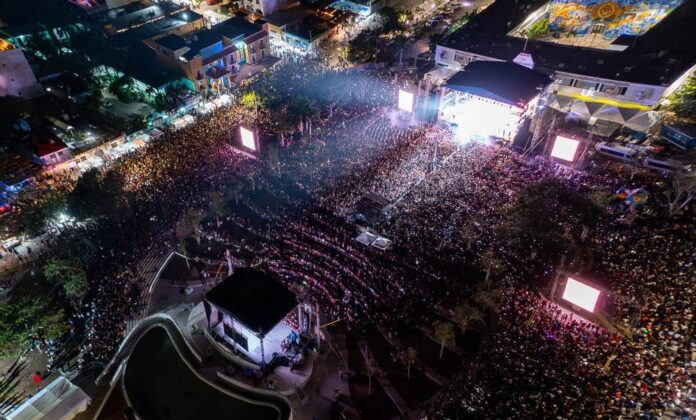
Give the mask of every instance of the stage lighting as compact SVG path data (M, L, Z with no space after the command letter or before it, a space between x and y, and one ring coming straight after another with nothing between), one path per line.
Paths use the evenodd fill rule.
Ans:
M596 304L600 294L600 290L591 287L572 278L568 278L562 297L565 300L590 312L594 312Z
M254 132L251 131L243 127L240 127L241 140L243 146L254 151L257 151Z
M403 90L399 90L398 104L398 108L407 112L412 112L413 110L414 94Z
M577 140L571 139L560 135L556 137L553 148L551 152L551 157L556 158L570 162L574 162L576 154L580 142Z

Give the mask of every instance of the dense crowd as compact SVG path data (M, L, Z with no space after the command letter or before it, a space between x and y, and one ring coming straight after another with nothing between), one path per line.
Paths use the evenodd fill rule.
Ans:
M595 188L613 192L626 181L615 174L603 172L582 173L565 170L543 158L524 158L507 148L488 144L457 144L447 129L433 125L411 127L409 120L388 109L396 89L393 78L330 72L318 67L304 72L292 69L264 74L253 88L267 92L282 109L282 98L313 91L307 73L332 86L330 104L289 131L313 126L312 135L292 136L280 153L279 162L264 168L264 163L233 152L224 142L239 123L256 123L265 134L283 129L269 112L230 106L198 119L195 124L167 135L167 139L120 159L109 169L125 181L124 192L132 196L128 217L79 228L93 250L89 265L91 294L82 316L88 326L83 358L104 361L113 355L125 328L125 320L143 308L143 282L135 268L138 258L161 246L173 248L176 225L192 208L211 208L210 191L224 192L234 180L243 180L247 190L222 223L207 222L204 229L211 238L231 244L240 238L233 229L243 229L259 244L235 249L240 260L247 257L250 248L262 267L318 300L330 320L343 319L350 329L370 322L389 326L464 297L472 290L461 278L462 266L477 265L483 253L491 249L504 260L508 270L500 281L505 287L496 329L478 360L426 408L440 418L460 418L466 415L494 418L587 417L598 414L615 416L632 409L657 415L687 404L693 396L692 354L695 244L693 219L663 221L657 200L630 224L621 222L625 209L609 205L587 239L593 250L594 269L606 279L604 285L640 308L640 319L633 337L622 337L573 316L544 299L531 278L547 275L559 263L531 253L522 257L496 235L497 228L525 186L553 177L587 198ZM387 252L372 250L355 241L358 231L349 221L361 196L372 191L392 202L384 221L376 226L397 245ZM639 179L655 198L660 194L651 176ZM269 192L278 202L260 201L257 189Z

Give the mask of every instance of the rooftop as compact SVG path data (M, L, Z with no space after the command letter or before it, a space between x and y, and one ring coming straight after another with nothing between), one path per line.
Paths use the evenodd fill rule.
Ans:
M168 69L158 63L154 51L143 44L137 44L130 49L125 63L126 72L131 76L140 81L154 88L160 88L183 77L175 72Z
M296 22L307 16L311 14L310 10L306 8L302 7L295 7L288 9L279 11L270 15L264 16L263 20L271 24L279 27Z
M251 268L240 268L205 295L206 300L239 321L252 331L259 332L263 336L273 329L297 304L295 294L282 284L268 275L258 270Z
M127 47L160 34L172 31L180 27L203 18L197 13L190 11L186 11L177 13L132 29L118 33L113 36L114 43L120 47Z
M287 27L286 32L303 39L310 41L329 30L329 24L322 19L313 15L311 15L304 18L300 21Z
M549 84L552 80L547 75L511 62L491 61L474 61L449 79L445 86L451 89L484 97L515 106L527 103L539 94L543 87Z
M523 50L532 55L537 70L549 73L558 71L645 84L668 85L679 77L696 62L696 33L693 29L696 12L696 2L687 2L679 7L622 51L601 50L564 45L542 41L509 36L507 32L521 23L532 13L545 5L547 0L518 1L514 0L497 0L480 14L474 15L466 25L439 43L443 46L488 57L511 61Z

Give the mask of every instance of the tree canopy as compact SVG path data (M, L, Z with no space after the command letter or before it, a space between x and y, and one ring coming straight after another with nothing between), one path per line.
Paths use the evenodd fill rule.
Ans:
M535 252L539 255L543 255L545 260L555 262L572 248L574 241L579 241L583 226L595 226L602 210L590 199L570 188L556 178L547 178L536 183L530 184L522 190L516 201L507 213L506 219L497 232L500 237L517 248L517 252L526 253Z

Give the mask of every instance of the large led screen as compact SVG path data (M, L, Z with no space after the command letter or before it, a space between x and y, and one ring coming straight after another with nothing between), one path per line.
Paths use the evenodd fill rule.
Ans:
M601 291L571 278L568 278L562 297L563 299L588 311L593 312L595 311L595 307Z
M577 150L580 142L577 140L572 139L562 136L557 136L551 153L552 157L564 160L572 163L575 159Z
M243 127L240 127L240 129L242 145L247 148L252 149L250 150L256 151L256 146L255 137L253 132Z
M399 90L398 104L398 108L408 112L412 112L413 110L414 94L403 90Z

